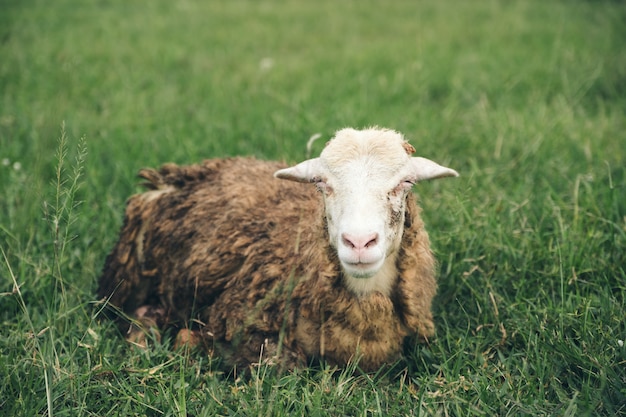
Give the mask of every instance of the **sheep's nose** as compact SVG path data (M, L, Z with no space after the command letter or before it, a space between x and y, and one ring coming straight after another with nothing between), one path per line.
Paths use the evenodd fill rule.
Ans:
M341 234L343 244L350 248L357 251L370 248L374 246L378 243L379 236L378 233L373 233L365 235L354 235L346 233Z

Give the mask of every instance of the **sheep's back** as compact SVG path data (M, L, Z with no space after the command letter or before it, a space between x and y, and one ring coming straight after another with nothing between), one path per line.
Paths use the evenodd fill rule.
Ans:
M274 179L272 174L285 165L246 158L209 160L200 165L179 167L170 163L159 170L142 170L140 176L148 180L147 187L151 190L129 198L119 241L108 258L100 282L99 296L110 298L110 303L128 313L145 304L158 304L166 310L169 324L188 325L194 318L217 338L232 339L243 327L252 310L258 309L256 329L271 332L282 320L267 316L281 314L279 306L282 301L272 295L279 292L289 278L302 273L299 258L300 248L312 239L313 224L319 217L319 198L313 187Z

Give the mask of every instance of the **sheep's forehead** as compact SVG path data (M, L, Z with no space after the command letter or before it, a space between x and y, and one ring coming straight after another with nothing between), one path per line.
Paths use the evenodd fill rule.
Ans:
M371 129L358 131L351 129L344 129L337 132L334 138L328 144L320 156L323 164L331 176L338 178L354 177L356 175L369 182L374 181L378 183L384 183L390 180L395 180L395 176L409 163L410 158L404 145L405 141L402 135L392 130Z

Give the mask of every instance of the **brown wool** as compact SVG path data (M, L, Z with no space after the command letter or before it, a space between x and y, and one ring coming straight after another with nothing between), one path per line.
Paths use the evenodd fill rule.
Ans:
M313 360L323 359L332 365L344 366L357 358L361 369L371 371L400 358L405 337L427 339L435 333L430 304L436 292L433 257L429 248L429 240L412 193L408 194L404 230L397 263L397 277L389 297L378 292L358 297L344 287L342 274L336 254L329 245L320 193L309 185L275 179L272 174L286 165L247 158L207 160L203 164L187 166L165 165L159 170L145 169L139 172L149 190L129 198L119 240L106 260L98 291L99 298L136 321L132 326L118 316L118 321L130 339L141 345L141 336L149 327L184 329L177 343L200 345L220 356L227 367L244 367L264 361L281 364L288 368L305 366Z

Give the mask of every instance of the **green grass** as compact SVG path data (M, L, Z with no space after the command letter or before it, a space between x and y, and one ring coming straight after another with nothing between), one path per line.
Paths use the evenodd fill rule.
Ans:
M410 415L465 416L520 415L626 415L626 347L619 345L626 337L626 8L621 1L435 1L192 1L0 0L0 414L9 416L194 415ZM135 174L139 168L168 162L193 163L212 156L247 155L292 161L305 159L305 142L316 132L327 138L340 127L378 124L404 132L421 154L459 170L461 178L422 184L418 188L433 245L440 262L440 291L435 304L438 337L428 346L407 346L408 361L378 376L308 368L284 376L264 367L247 379L233 379L220 374L205 354L170 351L166 342L146 352L129 348L111 323L96 321L95 289L99 272L121 225L125 198L139 190Z

